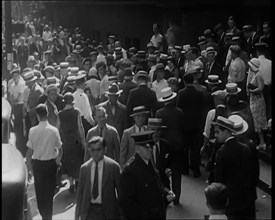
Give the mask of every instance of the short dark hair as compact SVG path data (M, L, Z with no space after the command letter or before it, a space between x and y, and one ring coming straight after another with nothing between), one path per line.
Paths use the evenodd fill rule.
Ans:
M40 116L41 117L46 117L48 114L48 109L46 105L44 104L40 104L34 109L36 110L36 114Z
M99 136L93 136L88 142L88 148L93 144L98 144L98 143L102 144L103 148L107 147L106 146L106 141L104 140L105 139Z
M227 206L228 196L228 188L224 185L222 183L218 183L214 182L213 183L205 188L205 191L204 191L207 202L211 207L212 209L217 210L225 210L226 206Z
M106 64L102 61L100 63L99 61L96 65L96 69L99 69L101 67L106 68Z
M196 54L194 55L199 56L199 49L196 47L193 47L189 48L189 51L191 51L191 53Z
M194 77L192 73L188 73L184 75L183 78L184 82L189 83L187 84L192 84L194 81Z

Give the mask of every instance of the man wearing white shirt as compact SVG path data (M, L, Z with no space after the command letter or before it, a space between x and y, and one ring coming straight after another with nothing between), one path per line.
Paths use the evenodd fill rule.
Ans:
M11 71L12 78L8 81L8 96L11 103L11 105L20 104L24 103L23 102L23 97L24 91L26 87L24 79L20 76L20 69L18 68Z
M152 43L153 46L158 50L162 52L163 50L163 39L164 39L162 35L159 32L159 25L155 23L153 26L153 30L154 34L151 38L150 43Z
M271 118L271 86L272 82L271 78L272 72L272 61L266 58L264 54L265 54L266 48L266 44L264 43L256 43L255 45L258 58L258 59L260 62L260 68L259 66L260 73L264 82L264 86L263 93L266 105L266 111L267 119Z
M164 65L161 63L156 65L156 70L155 70L157 77L157 78L152 84L152 90L155 91L157 98L158 99L160 99L162 95L161 90L168 87L168 83L167 82L164 78Z
M107 97L105 95L106 92L108 92L110 83L109 84L108 76L106 72L106 64L103 62L99 62L98 64L97 62L96 68L100 77L101 81L100 82L100 91L99 95L100 103L107 100Z
M81 114L82 120L82 122L85 121L83 124L85 132L86 135L88 131L94 124L94 120L92 115L92 111L90 107L89 101L87 96L84 92L85 82L85 75L86 77L85 71L79 71L76 77L75 78L77 89L73 94L74 98L74 104L75 108L78 108Z
M84 219L120 219L120 213L118 205L118 197L120 194L120 190L119 186L120 182L120 169L119 164L112 159L104 155L106 145L105 140L101 137L97 136L93 136L88 142L88 149L90 154L92 158L82 165L80 171L79 185L77 193L76 204L75 216L75 220Z

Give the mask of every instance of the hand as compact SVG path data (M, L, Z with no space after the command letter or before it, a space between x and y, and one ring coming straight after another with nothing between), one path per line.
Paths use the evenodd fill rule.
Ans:
M56 163L58 167L61 167L62 163L61 165L61 158L59 157L56 158Z
M204 153L206 149L206 145L204 145L201 147L200 154L203 154Z
M170 177L172 172L170 168L167 168L165 171L165 175L169 178Z
M168 203L172 202L175 198L176 197L174 193L170 190L167 195L166 197L168 202L170 202Z

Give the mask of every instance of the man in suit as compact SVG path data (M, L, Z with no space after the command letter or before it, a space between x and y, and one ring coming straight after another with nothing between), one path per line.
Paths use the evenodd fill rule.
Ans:
M100 106L104 107L108 116L107 117L107 124L111 125L111 126L115 127L118 132L120 139L121 140L123 132L126 128L127 127L126 114L126 106L120 103L118 100L119 97L122 92L116 83L114 83L110 85L109 90L107 93L108 97L108 101L98 104L99 108Z
M160 118L149 118L148 121L148 126L150 130L154 131L153 137L155 145L153 147L153 158L152 158L156 167L159 172L161 180L164 186L165 187L170 190L170 182L169 178L171 173L170 167L171 157L169 157L169 154L170 146L166 139L161 138L161 136L162 130L166 128L167 127L162 124L162 119Z
M136 76L136 82L137 80L138 87L133 89L130 91L126 107L126 112L127 116L131 116L134 107L139 106L145 106L146 110L149 111L152 117L155 113L157 109L158 101L157 103L156 93L150 89L147 85L148 80L149 82L149 77L147 72L143 71L139 71Z
M152 136L154 132L152 131L146 131L135 134L132 134L137 150L134 156L121 173L121 186L120 184L121 193L119 199L119 203L127 219L166 219L166 203L172 201L175 197L172 191L170 191L163 187L160 177L152 161L152 155L154 142Z
M97 107L95 115L95 119L97 123L97 125L89 130L86 139L86 145L84 158L84 162L88 161L90 157L90 155L88 149L87 150L88 144L89 139L94 136L99 136L104 138L106 142L106 144L105 155L113 159L118 162L119 162L120 152L120 143L119 136L117 130L113 127L107 124L107 114L105 108L101 107Z
M220 63L216 60L217 52L213 47L207 47L206 50L207 63L206 63L204 72L204 76L203 81L207 79L208 75L218 75L221 80L224 86L226 84L226 80L227 80L225 75L223 71L222 72L222 67Z
M92 158L82 165L80 169L79 186L77 192L76 203L75 216L75 220L84 219L82 220L103 219L120 219L120 213L118 205L118 197L120 194L120 169L119 164L110 158L104 155L104 153L106 146L105 140L101 137L95 136L88 140L88 146L87 148L90 153Z
M125 68L124 73L124 80L120 85L119 83L119 88L123 91L119 97L119 102L125 105L127 104L127 99L128 101L129 94L132 89L137 87L137 84L131 80L133 80L133 73L131 69L129 68Z
M203 93L200 91L195 89L193 84L194 80L194 76L190 73L184 75L183 80L184 80L185 88L179 91L177 99L177 105L183 112L184 117L183 118L184 129L183 134L184 142L184 146L186 150L185 159L187 161L189 161L189 151L190 153L190 167L193 171L194 178L200 177L200 147L202 144L203 138L202 134L203 128L203 122L206 120L203 118L204 112L204 106L201 104L205 102Z
M39 97L43 94L44 91L43 90L36 82L37 77L35 75L34 77L33 71L27 71L23 76L25 82L29 89L30 90L29 93L27 101L27 110L26 125L27 133L30 128L36 125L37 125L38 121L35 113L35 109L38 104Z
M248 145L240 142L238 140L233 134L238 134L239 130L246 131L248 126L241 121L236 122L218 115L217 121L213 123L215 127L215 135L216 141L223 144L216 154L216 161L214 171L214 176L215 182L220 182L227 186L229 190L229 201L226 212L230 220L231 219L255 219L255 172L257 172L253 165L255 162L253 153Z
M182 160L185 154L183 146L183 140L182 136L184 123L183 122L183 114L182 110L177 107L175 103L177 94L172 91L170 87L169 87L162 90L162 98L158 101L163 102L165 106L156 112L156 118L161 118L164 126L167 126L162 132L161 137L168 141L170 147L169 150L170 165L172 172L172 177L171 175L172 183L172 189L176 196L173 202L175 206L179 204L181 192L181 174L189 174L188 167L188 161Z
M149 112L150 111L146 111L145 106L138 106L133 109L133 114L130 116L134 118L135 124L129 128L125 130L124 129L123 135L121 140L120 157L120 164L122 168L124 167L127 162L134 154L136 150L135 147L134 141L131 137L132 134L147 130L148 130L148 127L144 124L146 124L146 116Z

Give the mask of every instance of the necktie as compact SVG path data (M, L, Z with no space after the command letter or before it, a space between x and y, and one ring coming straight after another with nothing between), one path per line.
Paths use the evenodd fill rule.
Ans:
M115 106L112 106L111 110L113 115L115 115Z
M97 198L99 193L98 190L98 162L96 162L95 172L94 175L94 179L92 193L93 198L95 199Z
M103 131L101 130L104 130L99 128L100 137L102 137Z
M155 162L158 167L158 162L160 153L158 144L156 144L156 155Z

